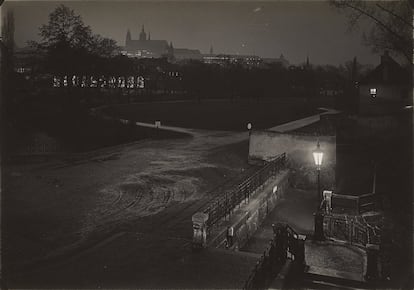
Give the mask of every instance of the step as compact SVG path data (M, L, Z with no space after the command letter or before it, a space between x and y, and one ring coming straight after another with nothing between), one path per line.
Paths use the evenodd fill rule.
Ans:
M321 290L325 289L329 290L333 289L342 290L352 290L367 289L370 287L364 287L364 288L353 286L349 286L323 281L309 281L307 280L302 284L300 288L302 289L313 290Z
M332 284L346 288L359 289L367 289L371 286L364 280L363 275L359 273L347 272L333 269L323 268L313 266L309 266L305 268L304 276L304 280L322 285L324 284L328 285Z
M211 251L219 252L223 254L224 255L230 255L241 256L250 258L254 258L258 260L261 258L261 254L254 253L250 252L236 250L219 248L211 248Z

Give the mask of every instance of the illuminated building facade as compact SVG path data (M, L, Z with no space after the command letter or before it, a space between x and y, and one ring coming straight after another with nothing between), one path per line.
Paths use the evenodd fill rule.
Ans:
M126 35L125 46L121 53L129 57L146 58L159 58L171 54L171 49L172 45L169 46L167 40L151 40L151 36L145 32L143 25L138 40L132 39L131 34L129 28Z
M224 66L229 65L239 64L243 66L250 67L257 67L261 65L263 60L259 57L254 55L238 55L216 54L206 54L204 55L203 56L203 62L207 64L216 64Z

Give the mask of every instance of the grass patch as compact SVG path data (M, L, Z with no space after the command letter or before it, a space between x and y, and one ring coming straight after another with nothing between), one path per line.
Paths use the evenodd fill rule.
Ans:
M126 104L109 107L105 109L105 113L115 117L136 121L151 123L160 120L161 124L180 127L200 129L237 131L247 131L247 123L252 123L254 129L263 129L318 113L316 106L299 100L277 100L267 99L259 102L251 100L239 100L235 102L227 101L209 101L195 102L197 101L154 103Z

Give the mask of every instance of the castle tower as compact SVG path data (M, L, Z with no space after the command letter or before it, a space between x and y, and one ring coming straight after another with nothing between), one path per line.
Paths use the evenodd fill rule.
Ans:
M174 48L172 42L170 42L170 43L167 49L168 49L168 59L169 61L173 61L174 59Z
M139 40L145 40L143 41L147 40L147 38L146 34L144 30L144 25L142 25L142 29L140 34L139 36Z
M127 31L125 44L127 47L130 42L131 40L131 34L129 28Z

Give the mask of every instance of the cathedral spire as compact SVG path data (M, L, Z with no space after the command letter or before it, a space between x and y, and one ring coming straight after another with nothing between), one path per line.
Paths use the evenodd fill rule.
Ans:
M128 45L128 44L131 40L131 34L129 28L128 28L126 36L126 45Z
M144 29L144 25L142 25L142 27L141 32L139 36L139 40L145 40L143 41L147 40L147 37Z

